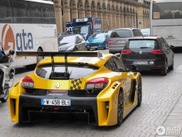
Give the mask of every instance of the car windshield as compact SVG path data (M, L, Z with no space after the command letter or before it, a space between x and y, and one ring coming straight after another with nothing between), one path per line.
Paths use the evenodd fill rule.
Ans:
M106 36L106 34L105 33L102 33L98 34L93 34L89 37L92 38L105 38Z
M154 40L130 40L129 43L129 48L132 49L139 49L137 48L142 49L147 48L154 49L156 45L156 41Z
M60 44L67 43L75 43L76 39L76 37L74 36L65 36L65 38L64 36L60 42Z
M68 71L70 75L69 79L76 79L84 77L89 75L95 72L99 68L87 65L83 65L83 64L80 65L67 64ZM40 67L36 68L36 73L39 77L47 79L49 79L51 75L53 72L58 74L62 74L65 73L65 64L59 64L61 65L56 64L54 65L50 64L52 65L38 66Z
M88 34L89 32L89 26L87 25L85 26L75 26L73 29L73 33L76 34Z
M112 38L123 38L132 37L132 31L130 30L125 29L121 30L116 30L112 31L111 35L109 36Z

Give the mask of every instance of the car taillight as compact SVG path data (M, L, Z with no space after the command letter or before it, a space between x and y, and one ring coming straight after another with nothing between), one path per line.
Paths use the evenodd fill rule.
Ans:
M112 40L108 40L108 44L113 44L115 42Z
M90 93L94 93L94 91L102 90L103 89L107 86L108 82L108 79L106 78L95 78L97 79L93 79L87 82L86 85L86 91L88 91Z
M22 87L27 88L34 88L34 81L32 80L33 79L28 76L27 76L23 78L22 81Z
M163 51L159 49L160 50L152 50L151 53L154 54L163 54L164 52Z
M131 50L122 50L121 54L130 54L131 52Z

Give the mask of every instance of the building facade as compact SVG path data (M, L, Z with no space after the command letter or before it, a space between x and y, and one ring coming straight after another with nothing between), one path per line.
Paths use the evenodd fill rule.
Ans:
M149 0L51 0L54 2L57 27L58 33L65 32L66 30L66 22L70 22L74 18L95 17L100 17L102 20L102 27L103 31L105 31L117 28L126 27L130 27L145 28L149 27L149 10L150 4Z

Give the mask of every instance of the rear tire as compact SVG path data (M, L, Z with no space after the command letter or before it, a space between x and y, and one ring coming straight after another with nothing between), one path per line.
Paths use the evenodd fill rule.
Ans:
M1 98L0 99L1 102L4 103L8 100L9 90L10 89L5 89L7 90L3 92L5 92L3 97Z
M168 68L167 61L165 61L164 68L163 67L160 73L162 76L166 76L168 71Z
M123 105L123 96L121 91L119 91L118 98L118 105L117 118L117 126L120 126L122 124L123 120L123 108L124 110Z
M173 58L172 64L169 68L169 70L173 70L174 68L174 60Z
M138 102L137 106L140 107L142 102L142 86L141 79L138 83L138 92L137 96Z

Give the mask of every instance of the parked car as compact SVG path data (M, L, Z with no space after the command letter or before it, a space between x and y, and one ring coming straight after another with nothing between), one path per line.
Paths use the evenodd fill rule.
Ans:
M107 43L109 36L107 33L96 33L98 34L93 34L88 38L87 43L87 50L96 49L107 49L108 47L108 43Z
M59 51L61 52L66 51L85 51L87 50L86 46L87 44L86 42L80 34L66 34L68 35L64 35L59 38L58 52Z
M63 113L67 114L70 113L80 115L84 115L88 117L88 123L98 126L109 126L120 125L123 121L133 110L141 105L142 101L142 77L140 73L136 72L127 71L125 66L120 58L119 58L113 54L105 54L93 51L93 52L88 51L82 52L76 52L20 52L16 55L31 56L52 56L45 58L38 63L34 71L24 77L12 87L9 96L8 104L9 106L11 119L12 121L21 123L35 121L37 115L53 113L56 114Z
M171 48L173 48L173 46L169 46L165 39L163 37L159 36L148 36L150 37L136 38L130 38L125 46L122 51L122 59L124 63L127 67L129 67L133 65L136 65L138 69L138 71L152 71L154 70L160 72L161 75L166 75L168 71L169 70L173 70L174 66L174 54Z
M134 37L139 37L143 36L140 30L141 29L135 28L120 28L116 29L113 30L109 31L108 32L108 33L110 37L108 41L109 51L111 53L121 53L121 51L125 45L125 44L129 38Z
M144 28L142 29L141 30L141 31L144 37L145 36L150 36L150 28Z

